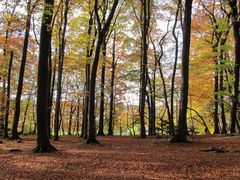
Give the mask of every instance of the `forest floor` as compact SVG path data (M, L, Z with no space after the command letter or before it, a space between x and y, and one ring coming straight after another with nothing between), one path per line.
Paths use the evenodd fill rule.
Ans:
M35 147L35 136L23 136L23 142L21 143L14 141L3 140L3 144L0 144L0 179L71 179L133 179L131 180L144 179L240 179L240 136L195 136L190 138L191 143L183 144L173 144L168 142L168 138L161 138L149 137L145 139L141 139L136 137L120 137L116 136L110 137L97 137L101 144L99 145L85 145L84 141L76 137L61 137L59 142L51 141L58 151L54 153L42 154L34 154L31 150ZM21 151L10 152L11 149L18 149Z

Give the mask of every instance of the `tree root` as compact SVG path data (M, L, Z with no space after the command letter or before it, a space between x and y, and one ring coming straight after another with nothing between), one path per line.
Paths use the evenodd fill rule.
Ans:
M49 153L57 151L57 149L53 146L50 144L49 145L43 146L38 146L32 150L34 153Z
M100 144L99 140L98 142L96 138L88 138L86 142L86 144L91 145Z

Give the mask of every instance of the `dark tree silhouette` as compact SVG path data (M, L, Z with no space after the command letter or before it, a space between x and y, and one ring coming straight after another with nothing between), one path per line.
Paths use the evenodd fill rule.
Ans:
M96 78L98 65L100 52L102 44L110 25L117 7L119 1L117 0L115 0L113 4L112 8L106 21L106 22L103 27L99 25L102 23L98 23L98 36L97 42L94 59L92 64L90 81L89 100L89 115L88 113L89 118L89 122L88 135L87 144L90 144L99 143L96 139L95 119L95 92ZM98 22L100 21L100 18L98 12L98 0L95 0L95 5L94 7Z
M70 0L66 0L65 3L65 7L63 15L64 16L62 20L63 20L63 31L61 27L60 26L59 35L59 42L60 40L59 49L59 54L58 71L57 90L57 94L55 111L54 130L54 140L58 140L59 136L58 137L59 129L59 122L60 112L61 106L60 108L61 103L62 85L62 77L64 61L65 43L65 38L67 23L68 19L69 1ZM63 4L62 5L63 7Z
M178 122L179 120L178 128L177 132L172 139L172 142L186 142L187 140L188 131L187 126L187 113L188 97L189 77L189 62L190 46L191 28L191 24L192 4L192 0L189 0L185 2L184 22L183 29L183 40L182 61L182 82L180 102L179 117Z
M28 46L29 38L31 21L31 17L34 9L37 3L34 3L32 6L31 0L29 0L27 6L27 13L26 28L25 32L23 48L22 52L22 56L20 70L19 76L18 83L17 93L15 103L15 111L13 125L12 130L12 134L11 139L18 139L19 137L18 130L18 126L20 114L20 108L22 92L23 85L23 81L25 69L25 63L26 65Z
M236 131L237 113L238 103L239 85L239 76L240 58L240 30L239 13L237 4L237 0L228 0L230 8L231 6L232 14L232 19L234 36L235 44L235 56L234 73L235 77L234 78L234 94L232 98L232 102L230 118L231 125L230 128L230 133L235 133Z
M141 31L142 29L142 53L140 69L141 69L140 82L140 93L139 104L140 132L140 136L141 138L145 138L146 137L145 126L144 113L145 115L145 106L147 78L146 79L147 69L148 59L147 55L148 51L148 33L150 18L150 2L152 1L143 0L142 2L141 0L142 6L142 18L144 18L140 20L144 21L142 23Z
M50 26L51 28L51 23L53 14L53 10L54 0L45 0L41 26L40 43L39 55L38 68L38 74L37 95L37 147L33 150L38 153L39 153L55 151L56 150L50 143L48 134L47 119L48 96L48 66L49 54L48 52L51 39L51 32L49 28Z

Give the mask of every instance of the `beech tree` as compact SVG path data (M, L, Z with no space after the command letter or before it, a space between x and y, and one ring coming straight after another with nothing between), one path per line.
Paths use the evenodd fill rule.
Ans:
M106 22L102 27L101 23L98 23L98 34L96 46L94 59L92 64L90 81L89 100L89 115L88 113L89 119L89 123L88 136L87 143L89 144L100 143L96 140L95 113L95 94L96 78L98 65L100 52L104 37L105 37L108 29L110 25L112 20L119 1L117 0L115 0L113 4L112 8L107 18ZM98 12L98 0L95 0L94 8L96 16L98 22L100 22L100 18Z
M59 123L60 111L62 88L62 77L64 61L65 49L65 38L67 23L68 19L69 3L70 0L66 0L61 2L62 6L62 11L65 11L63 12L62 13L61 22L63 22L63 27L64 28L60 27L59 32L59 48L58 67L58 72L57 89L57 94L55 112L54 131L54 140L58 140Z
M182 61L182 79L181 90L180 105L178 121L178 127L177 132L174 136L171 141L174 142L186 142L187 140L188 131L187 124L187 113L188 97L189 77L189 64L190 48L191 28L191 24L192 4L193 0L189 0L185 1L184 21L183 30L183 40Z
M48 69L49 49L51 38L51 32L49 28L51 25L53 14L53 10L54 0L45 0L44 3L44 7L43 11L41 29L40 40L39 55L38 68L37 101L37 147L33 150L37 153L41 153L54 151L56 150L51 144L49 140L47 122L47 118L48 96Z
M31 20L32 14L38 2L38 0L37 0L33 3L32 4L32 0L28 0L27 5L27 11L26 28L25 32L23 48L22 53L21 65L20 70L18 84L17 93L15 103L15 109L14 120L12 130L12 134L11 139L17 139L19 138L18 129L18 125L20 114L20 110L21 98L22 94L23 82L25 67L26 62L27 58L28 45L29 39L30 30Z
M230 8L231 6L232 19L233 29L235 45L235 54L234 73L234 87L233 89L234 93L232 98L232 102L230 118L231 125L230 126L230 133L234 133L236 132L237 114L238 103L239 87L239 76L240 58L240 31L239 12L240 11L238 8L237 0L230 0L228 1Z

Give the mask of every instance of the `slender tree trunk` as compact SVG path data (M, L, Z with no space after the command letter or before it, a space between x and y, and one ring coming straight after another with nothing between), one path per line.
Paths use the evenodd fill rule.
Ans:
M77 110L76 121L77 121L76 125L77 127L76 128L77 136L81 135L79 134L80 120L80 99L78 96L77 106Z
M174 135L174 124L172 120L171 122L171 114L169 106L168 99L166 84L163 73L162 68L160 61L160 59L158 59L158 66L160 74L161 80L162 78L163 87L163 91L165 103L166 108L169 122L169 133L170 135Z
M5 108L6 100L6 81L4 76L2 79L3 88L2 86L1 97L1 101L0 116L0 128L2 128L3 130L4 126L4 119L6 107Z
M215 70L214 81L214 134L219 134L220 132L219 127L219 123L218 108L218 100L219 102L218 92L219 84L218 86L219 82L219 74L217 69ZM215 65L217 68L218 64L218 61L215 56Z
M52 62L54 63L52 66L52 63L49 63L49 68L51 68L51 70L49 70L49 87L52 87L50 88L49 88L49 92L48 97L49 95L48 106L48 112L47 116L48 120L48 129L49 137L51 137L51 122L54 123L50 120L52 120L51 116L52 114L53 98L54 94L55 78L56 72L56 68L57 62L56 64L56 59ZM49 59L49 61L52 61L52 59ZM57 50L56 48L56 52L57 54Z
M61 100L62 88L62 77L64 61L65 45L65 38L67 23L68 19L69 1L70 0L65 0L65 5L63 21L64 21L62 33L60 28L60 36L59 40L61 41L59 47L59 59L58 74L57 91L57 95L55 113L55 117L54 134L54 140L58 140L59 139L58 135L59 127L59 120ZM63 126L63 123L62 124Z
M189 0L185 2L184 22L183 33L183 40L182 61L182 82L180 102L179 115L179 121L177 133L173 136L172 142L186 142L187 140L188 131L187 124L187 113L188 97L189 77L189 64L190 48L191 28L191 24L192 4L192 0Z
M114 30L113 46L112 49L113 47L112 60L112 71L111 76L110 93L110 100L109 121L108 135L113 135L113 123L114 119L113 115L114 97L114 89L115 75L116 65L117 65L115 60L116 56L116 30Z
M72 135L72 118L74 113L76 109L76 106L75 108L73 102L71 102L70 112L69 119L68 131L68 135Z
M4 134L4 138L8 138L9 137L8 134L8 122L9 118L10 104L10 98L11 94L10 96L11 86L11 72L12 68L13 56L13 51L11 51L10 54L10 58L8 68L7 84L7 93L6 106L5 119Z
M155 65L154 76L154 82L152 83L151 84L151 80L149 76L149 72L147 70L147 75L146 73L148 83L149 91L149 93L147 93L147 97L149 116L149 135L155 135L155 114L156 116L155 109L155 77L156 67Z
M240 25L239 18L238 20L239 14L237 4L237 0L230 0L228 1L232 11L233 30L235 43L235 56L234 73L235 77L234 78L234 94L232 98L232 103L230 117L230 133L235 133L236 131L237 113L238 102L239 86L239 75L240 57Z
M2 67L4 70L7 69L6 63L7 61L7 57L8 41L11 25L15 12L16 9L19 3L19 1L16 1L12 9L11 15L9 20L7 22L7 29L5 34L5 38L3 48L3 67ZM4 75L1 77L0 75L0 79L2 79L2 87L1 96L0 113L0 128L3 129L4 129L4 123L6 114L7 113L5 112L10 110L6 110L6 85L5 72Z
M102 67L101 82L101 86L100 103L100 109L99 126L99 130L98 135L103 136L104 134L103 130L104 128L104 105L105 101L104 97L105 83L105 71L106 67L105 69L106 57L106 53L107 47L106 38L104 38L102 46L102 52L103 58Z
M27 114L31 99L32 94L33 84L31 90L31 91L28 97L27 102L24 113L22 127L21 128L21 132L18 134L23 134L24 133L25 123L27 118Z
M105 24L103 28L99 27L98 28L102 30L100 31L98 31L98 38L95 52L95 56L92 64L91 73L90 83L89 100L89 115L88 113L89 119L88 137L87 142L88 144L92 144L99 143L96 139L95 119L95 92L96 78L98 65L100 52L101 46L103 42L103 40L110 25L116 9L118 4L118 0L115 0L114 2L111 10ZM99 1L95 0L95 5L94 7L97 18L99 21L98 6L98 2Z
M12 134L11 139L18 139L19 137L18 130L18 126L20 114L20 109L22 92L23 84L23 80L24 76L25 66L27 58L28 45L29 37L31 22L31 17L32 13L31 6L31 0L28 1L27 9L28 15L27 14L26 28L25 32L23 48L22 53L22 57L20 71L19 75L18 84L17 93L15 101L15 112L14 117L12 130Z
M220 50L220 56L219 56L221 69L220 72L220 86L219 88L221 93L220 97L220 101L221 115L221 119L222 127L221 132L222 134L226 134L227 132L227 128L225 112L224 99L223 93L224 91L224 73L223 68L224 64L223 59L224 61L224 54L223 50ZM221 40L221 45L220 43L221 47L225 45L226 40Z
M175 57L173 69L171 84L170 102L170 111L171 113L170 118L170 122L174 122L174 99L175 85L175 81L177 66L178 56L179 48L178 37L175 32L178 20L179 12L180 7L182 2L181 0L178 0L177 11L176 10L175 20L172 32L173 38L174 36L175 46ZM173 134L175 134L175 130L174 129Z
M49 90L48 83L48 63L49 57L48 59L49 54L47 53L49 49L49 43L51 36L49 29L51 25L53 10L54 0L45 0L42 21L40 39L39 61L38 62L38 75L37 96L37 147L35 148L35 152L39 153L48 152L56 150L50 143L48 134L47 121L47 117L48 97L48 88Z

